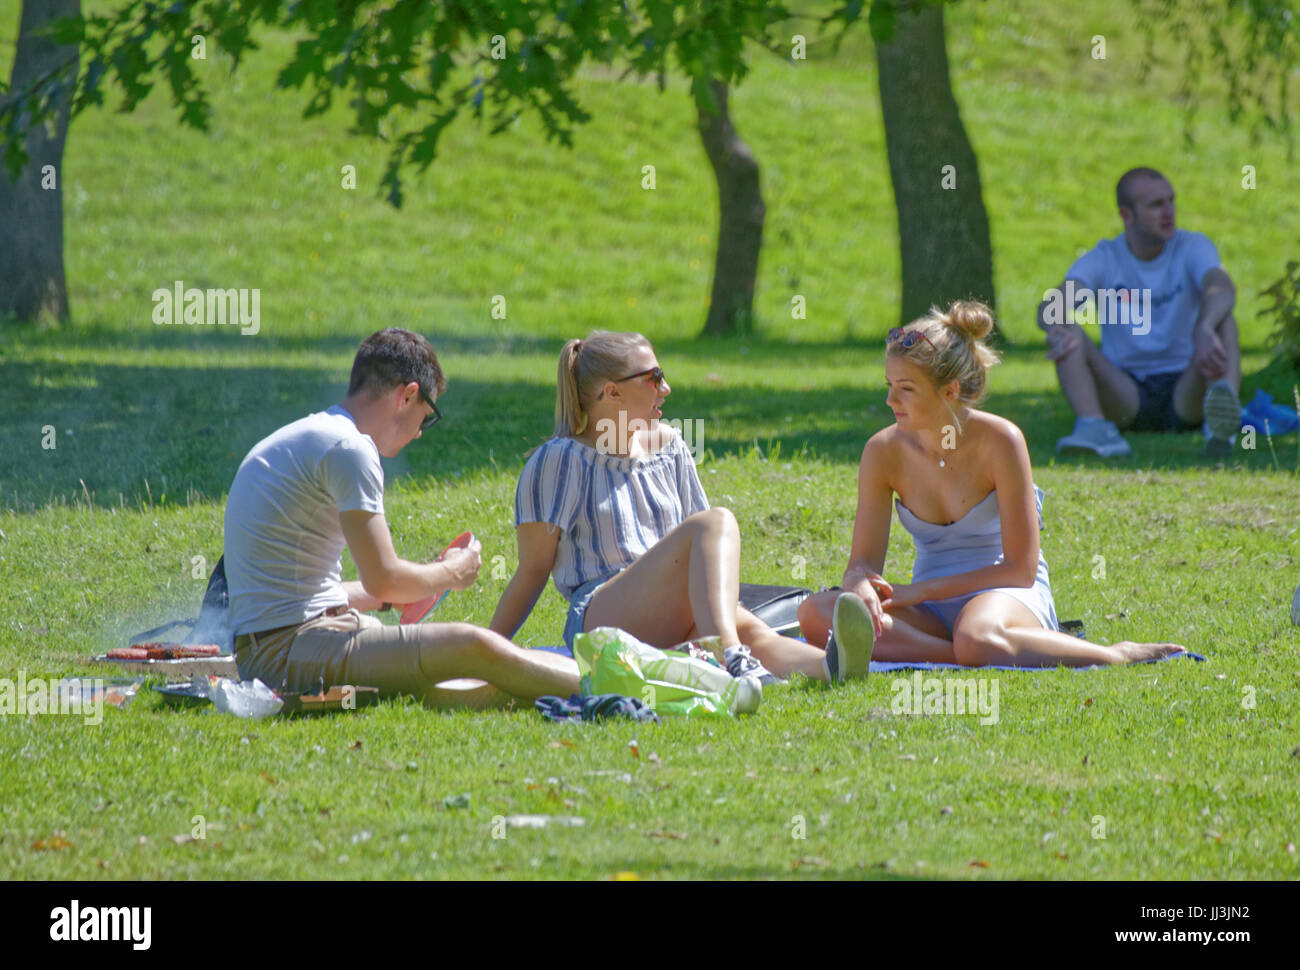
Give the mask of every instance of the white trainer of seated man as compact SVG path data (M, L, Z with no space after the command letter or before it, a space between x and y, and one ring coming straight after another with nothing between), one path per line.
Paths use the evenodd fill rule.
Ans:
M1240 425L1240 350L1234 309L1235 288L1208 236L1175 227L1175 195L1170 182L1154 169L1142 167L1125 172L1115 187L1123 234L1103 240L1072 264L1059 291L1048 291L1038 310L1038 325L1047 332L1047 359L1055 361L1060 387L1077 418L1071 434L1058 440L1057 451L1120 457L1132 452L1120 430L1169 432L1202 428L1209 458L1227 458ZM1100 326L1101 348L1071 316L1087 297L1094 301L1087 309Z

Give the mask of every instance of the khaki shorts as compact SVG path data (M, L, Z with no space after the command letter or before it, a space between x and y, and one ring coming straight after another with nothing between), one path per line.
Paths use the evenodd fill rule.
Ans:
M350 609L334 615L323 615L299 624L253 634L243 634L236 639L236 659L241 679L259 678L271 688L299 692L314 691L336 685L370 686L379 688L381 695L413 694L420 698L432 685L420 666L421 647L417 640L419 625L387 626L374 617Z

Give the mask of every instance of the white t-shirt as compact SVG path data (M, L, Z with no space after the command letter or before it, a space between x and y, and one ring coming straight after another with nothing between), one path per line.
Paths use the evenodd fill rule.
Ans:
M1123 235L1103 240L1072 264L1065 278L1075 280L1091 290L1116 290L1135 309L1134 299L1146 300L1141 291L1149 291L1150 327L1107 321L1106 301L1098 300L1102 354L1113 363L1140 378L1156 374L1186 370L1194 354L1193 330L1198 316L1202 281L1208 271L1220 265L1217 249L1206 235L1178 229L1156 258L1145 262L1132 254ZM1133 319L1132 309L1122 308Z
M582 584L615 574L633 563L690 515L710 508L690 451L679 434L673 432L659 452L632 458L603 454L574 438L558 437L546 441L527 461L516 490L515 523L544 522L556 526L560 532L553 572L554 584L567 601Z
M225 517L225 565L230 597L230 621L236 635L299 623L331 607L348 603L341 577L341 553L346 543L339 514L353 509L383 514L384 475L377 448L370 436L359 433L351 415L338 405L286 425L257 444L242 461L229 492Z

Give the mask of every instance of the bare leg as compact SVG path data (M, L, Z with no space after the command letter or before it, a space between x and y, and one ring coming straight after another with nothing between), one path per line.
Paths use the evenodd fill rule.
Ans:
M422 700L426 707L438 709L454 709L477 710L506 708L519 703L520 699L511 696L486 683L479 681L467 681L466 683L479 683L478 687L449 688L442 685L433 686L426 691Z
M1078 348L1066 354L1056 361L1058 380L1063 393L1075 414L1080 417L1104 417L1122 428L1131 423L1137 414L1139 406L1138 388L1133 379L1103 356L1099 348L1086 333L1082 333Z
M1228 359L1224 370L1207 375L1202 374L1195 362L1191 363L1179 378L1173 392L1174 406L1177 414L1190 424L1203 419L1203 407L1205 394L1209 385L1221 379L1227 381L1235 393L1240 394L1241 370L1241 355L1237 325L1234 317L1230 315L1219 324L1217 333L1222 343Z
M736 627L736 606L739 596L739 533L734 516L728 509L717 507L691 516L595 594L584 616L584 631L601 626L617 626L650 645L663 648L683 642L694 629L702 636L720 636L724 645L741 643Z
M1119 664L1171 655L1186 649L1176 644L1139 644L1127 641L1108 647L1090 643L1065 634L1045 629L1034 614L1016 598L1003 593L987 592L974 597L959 614L954 626L953 647L957 662L969 666L982 666L992 664L1030 667L1051 666L1086 666L1096 664Z
M882 634L875 640L871 659L889 662L922 662L955 663L953 644L944 625L930 611L917 607L910 606L887 609L882 624ZM833 618L834 604L841 591L830 590L808 597L800 606L799 615L801 631L810 642L824 645L829 637Z
M471 678L485 681L499 692L529 701L544 695L569 696L579 691L578 667L572 659L548 652L521 648L490 630L463 623L430 623L417 627L420 671L429 686L454 679ZM432 700L445 699L459 692L425 688ZM492 694L480 693L470 699L479 701L494 699Z
M738 607L736 623L741 642L749 646L753 655L770 671L779 677L787 678L794 672L816 680L825 680L822 664L825 654L824 649L779 634L743 607Z

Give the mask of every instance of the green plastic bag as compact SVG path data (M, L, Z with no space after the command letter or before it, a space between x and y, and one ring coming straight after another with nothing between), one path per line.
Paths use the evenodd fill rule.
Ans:
M753 712L761 698L761 688L756 681L734 679L724 670L683 653L661 650L643 643L627 632L611 627L601 627L574 637L574 656L581 674L581 692L586 695L613 693L638 698L658 713L691 717L731 718L735 712Z

